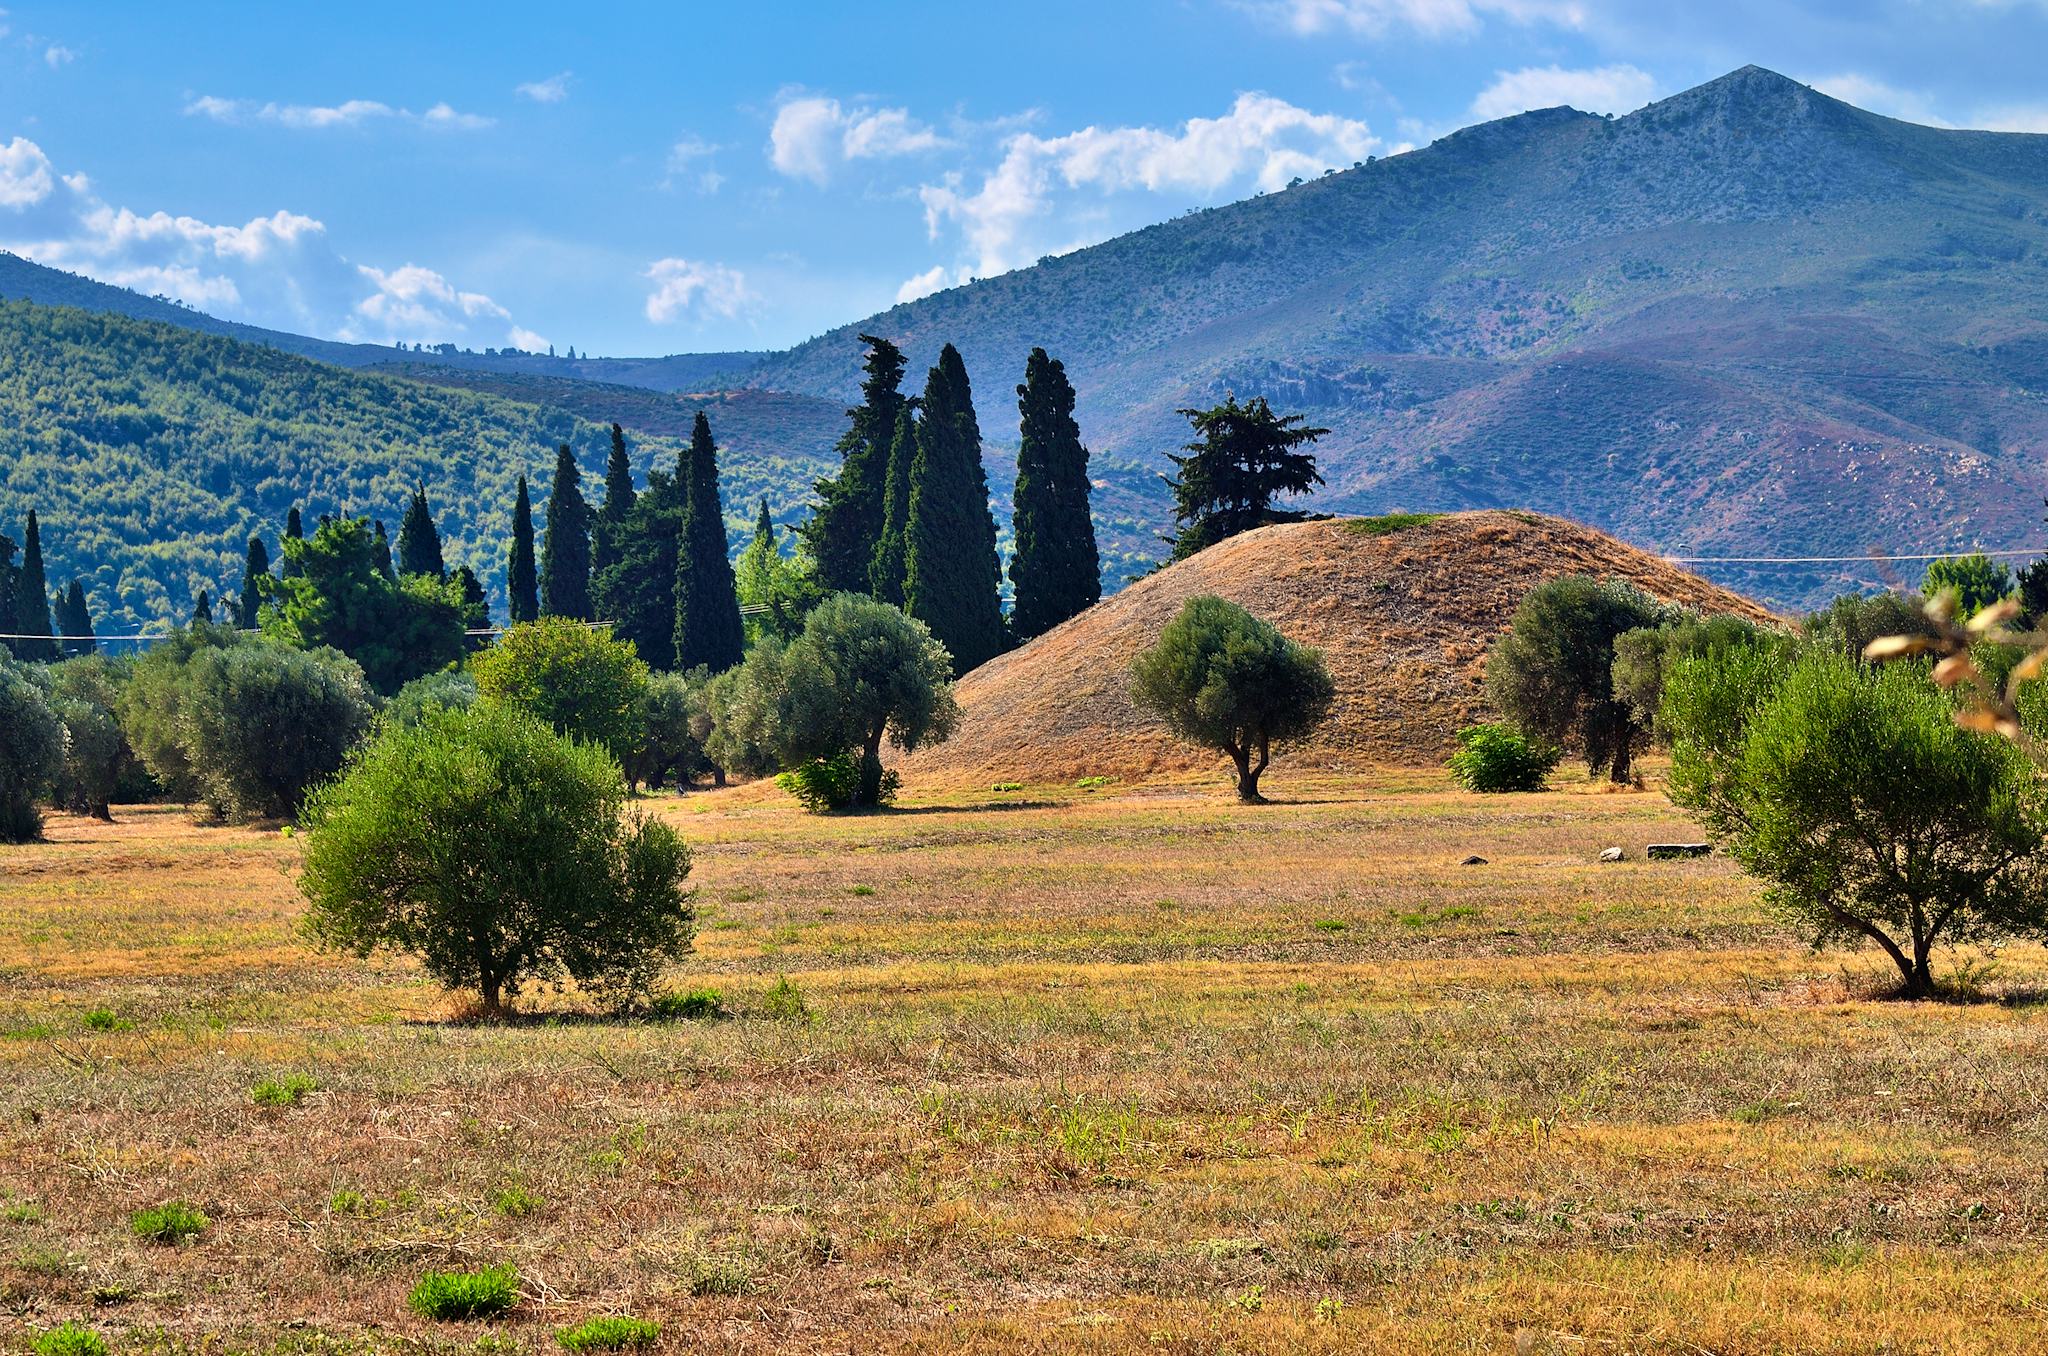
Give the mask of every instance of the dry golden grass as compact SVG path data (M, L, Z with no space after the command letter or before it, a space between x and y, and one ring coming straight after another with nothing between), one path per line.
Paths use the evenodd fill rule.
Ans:
M82 1317L129 1351L552 1350L551 1329L597 1312L660 1318L673 1352L2008 1352L2048 1340L2048 1145L2045 1140L2048 953L2011 947L1976 982L1981 1002L1890 1003L1874 957L1811 954L1772 924L1726 861L1643 863L1642 843L1691 833L1655 793L1603 794L1581 781L1539 797L1469 797L1430 771L1334 777L1279 765L1270 808L1240 808L1219 780L928 797L885 816L812 819L764 787L654 802L696 846L700 947L674 983L722 989L730 1018L668 1023L595 1019L570 996L532 996L529 1021L493 1028L448 1023L457 1006L401 959L364 964L307 950L295 929L294 842L274 832L193 827L173 810L126 810L112 826L58 817L51 844L0 850L0 1324L14 1334ZM505 1261L521 1269L525 1302L500 1324L427 1324L403 1305L422 1268ZM132 1239L128 1212L172 1198L197 1203L213 1227L178 1249ZM252 1085L297 1072L318 1084L296 1107L255 1106ZM764 995L786 974L812 1007L809 1021L769 1016ZM523 1215L499 1207L512 1187L539 1202ZM1594 864L1610 842L1633 860Z

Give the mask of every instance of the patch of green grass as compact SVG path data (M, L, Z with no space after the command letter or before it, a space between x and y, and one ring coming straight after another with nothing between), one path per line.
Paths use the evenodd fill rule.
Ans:
M800 990L786 975L781 975L763 997L763 1011L772 1019L785 1021L802 1022L810 1020L813 1015L812 1011Z
M1344 520L1344 525L1348 531L1367 536L1380 536L1427 524L1443 516L1438 513L1390 513L1382 515Z
M428 1319L447 1321L495 1317L515 1307L519 1299L519 1276L510 1265L499 1265L468 1272L426 1272L408 1294L408 1306L416 1313Z
M1019 782L1009 781L1007 782L998 782L993 784L991 790L998 793L1023 791L1023 784Z
M137 1238L155 1244L174 1246L202 1232L209 1227L210 1219L199 1209L183 1201L171 1201L160 1205L135 1211L130 1216L131 1229Z
M1317 921L1314 925L1318 930L1333 933L1346 931L1350 925L1345 920L1326 918Z
M1108 776L1097 775L1082 778L1076 781L1076 787L1085 790L1092 790L1110 785L1114 779Z
M45 1022L40 1022L8 1028L0 1034L0 1039L17 1040L37 1040L46 1039L57 1034L58 1029L55 1025Z
M649 1006L649 1015L657 1020L708 1020L725 1016L721 991L713 988L701 988L682 992L671 992L656 997Z
M112 1010L105 1008L97 1008L86 1013L81 1019L82 1025L89 1030L101 1032L112 1032L132 1029L132 1023L118 1017Z
M543 1207L543 1200L517 1185L506 1187L498 1191L493 1198L492 1207L498 1214L512 1218L523 1218L537 1213Z
M856 884L848 887L848 894L859 897L870 897L876 894L875 887L867 884Z
M252 1100L259 1106L282 1108L298 1105L308 1093L316 1089L317 1085L314 1079L308 1075L294 1073L275 1079L266 1079L258 1082L251 1089Z
M33 1201L13 1201L0 1208L0 1220L15 1224L37 1224L47 1219L47 1213L40 1203Z
M743 1259L730 1257L700 1257L695 1263L690 1284L691 1295L699 1297L716 1296L734 1296L750 1293L754 1288L753 1273Z
M661 1329L658 1322L626 1316L600 1316L575 1325L558 1329L553 1333L557 1342L570 1352L616 1351L649 1347L657 1340Z
M107 1344L95 1331L75 1322L67 1322L36 1335L30 1345L34 1356L107 1356Z

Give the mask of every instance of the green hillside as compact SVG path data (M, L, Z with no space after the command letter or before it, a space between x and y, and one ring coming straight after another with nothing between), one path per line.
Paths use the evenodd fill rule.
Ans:
M0 528L17 539L28 508L38 510L52 584L81 575L102 631L184 620L197 590L232 591L252 532L274 541L292 504L309 515L345 511L381 516L393 530L414 484L427 487L452 564L469 563L497 595L516 477L522 470L546 479L556 444L572 443L591 483L600 479L609 437L600 402L583 417L561 408L313 362L291 354L171 324L14 301L0 301ZM755 430L727 439L716 401L703 399L723 444L727 517L738 546L757 498L766 493L785 519L793 516L824 464L815 445L785 452L762 445ZM664 434L637 434L630 440L638 471L674 457L678 443Z

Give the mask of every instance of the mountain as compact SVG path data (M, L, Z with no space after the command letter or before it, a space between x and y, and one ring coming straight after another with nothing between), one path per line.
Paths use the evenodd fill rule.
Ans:
M923 783L1068 780L1111 772L1124 776L1227 766L1219 752L1185 746L1129 698L1129 665L1193 595L1218 594L1266 618L1289 637L1320 649L1338 691L1331 716L1304 747L1279 752L1277 769L1437 764L1453 749L1458 728L1484 718L1483 658L1533 584L1575 572L1630 580L1656 598L1707 614L1730 613L1762 622L1771 616L1756 604L1594 530L1530 513L1489 511L1425 518L1347 519L1271 526L1230 538L1135 584L1064 624L963 677L957 688L963 716L953 737L906 759L905 778Z
M2048 469L2048 136L1930 129L1875 116L1754 66L1616 119L1551 108L1464 130L1417 150L1173 221L887 310L766 360L746 377L751 386L847 399L857 385L860 331L897 338L918 367L953 341L974 373L985 428L1009 428L1008 386L1034 343L1063 359L1080 395L1078 416L1104 479L1158 521L1165 511L1152 474L1187 433L1175 407L1258 393L1333 430L1317 448L1328 484L1311 506L1336 512L1524 505L1582 520L1646 546L1684 556L1842 555L2036 543ZM1783 605L1811 603L1870 578L1866 569L1711 566L1713 576Z
M705 408L719 438L729 534L742 547L760 496L785 524L799 517L813 481L833 465L826 417L839 411L819 400L743 392L682 399L630 388L566 383L577 399L542 402L430 383L378 370L353 370L179 324L17 301L0 301L0 529L16 538L31 506L41 520L48 578L56 585L81 575L99 631L127 633L147 624L183 621L201 587L222 598L238 591L247 537L261 533L275 549L288 509L381 516L393 531L414 485L426 487L451 565L470 564L502 605L503 559L517 474L535 476L535 499L543 497L557 443L575 447L591 494L598 493L609 448L608 405L659 402L664 417L628 439L640 481L655 463L672 466L696 409ZM794 407L813 433L794 450L785 444ZM498 377L516 395L535 378Z

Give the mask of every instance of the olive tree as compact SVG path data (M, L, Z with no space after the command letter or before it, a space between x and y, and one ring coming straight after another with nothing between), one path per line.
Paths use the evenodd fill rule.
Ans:
M561 617L549 617L509 628L493 645L470 662L480 700L510 705L550 725L558 733L604 746L616 760L630 756L640 738L640 703L650 672L630 642L620 642L582 623Z
M50 668L50 705L67 730L67 747L62 775L55 788L58 803L76 812L111 822L111 803L124 791L134 794L146 781L117 714L127 661L100 654L86 654L65 661Z
M301 888L309 902L308 927L324 944L362 956L384 948L413 953L444 986L475 990L485 1016L498 1017L527 984L572 980L586 989L620 1001L646 994L663 966L690 950L694 917L682 887L691 859L679 836L668 825L628 810L619 765L600 745L565 739L531 716L503 704L482 703L470 709L430 709L411 727L390 727L353 757L345 775L312 795L302 817L305 847Z
M1132 694L1136 704L1157 714L1176 735L1190 742L1221 750L1232 759L1238 798L1247 804L1265 803L1258 786L1275 746L1308 736L1328 714L1334 699L1334 686L1318 651L1296 643L1238 605L1211 595L1189 598L1155 643L1137 657L1132 666Z
M1929 684L1924 663L1872 667L1825 649L1811 649L1788 669L1765 650L1682 658L1667 678L1663 717L1675 736L1672 799L1697 811L1743 867L1767 883L1766 898L1823 943L1868 940L1884 951L1901 973L1901 995L1918 998L1934 992L1929 957L1938 943L1981 938L2048 935L2048 793L2026 753L2017 744L1958 726L1956 699Z
M707 669L700 666L687 674L651 673L637 703L638 742L622 763L630 789L637 790L641 783L658 790L671 775L684 787L705 765L705 752L693 717L697 708L696 691L710 681Z
M1521 601L1509 631L1497 640L1487 660L1485 684L1489 702L1524 732L1562 744L1577 744L1592 772L1606 767L1615 783L1628 782L1633 753L1647 736L1648 726L1613 689L1615 640L1627 631L1660 625L1666 618L1664 608L1630 584L1571 575L1540 584Z
M296 814L309 788L334 775L371 724L372 700L360 666L330 647L306 652L275 643L251 643L203 650L192 659L181 709L185 758L208 805L227 819L284 818Z
M1656 731L1665 675L1679 658L1762 644L1769 633L1746 619L1727 614L1704 618L1686 613L1662 626L1634 628L1615 637L1611 679L1615 698L1626 705L1638 726Z
M40 685L31 679L29 671L0 652L0 842L18 843L35 841L41 837L43 822L38 799L62 772L66 743L65 728L51 708Z

